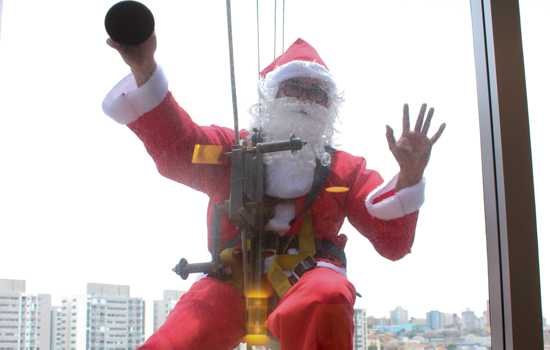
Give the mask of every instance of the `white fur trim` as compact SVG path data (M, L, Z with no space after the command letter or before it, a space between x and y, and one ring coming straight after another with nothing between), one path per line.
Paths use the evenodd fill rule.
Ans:
M314 162L310 162L304 163L298 160L294 160L286 158L274 158L265 165L265 193L273 197L288 199L296 198L306 194L310 191L313 181L316 166ZM301 163L298 166L297 162Z
M295 218L295 206L294 202L288 202L277 204L274 208L274 215L272 219L268 222L265 228L268 230L279 232L287 232L290 228L289 222Z
M148 81L138 88L133 75L129 74L113 87L109 93L105 97L102 105L104 113L116 121L122 124L128 124L138 119L139 117L153 109L162 102L168 92L168 85L167 80L161 68L157 66L156 70Z
M324 261L317 261L317 267L327 268L339 273L343 275L343 276L347 276L347 274L346 269L338 266L334 264Z
M375 204L373 203L374 199L395 188L398 176L397 174L387 183L380 186L368 196L365 202L366 208L371 215L382 220L389 220L402 217L406 215L414 212L420 209L424 201L425 181L424 177L419 183L412 186L404 188L397 192L393 195Z
M333 77L327 69L322 65L314 62L308 61L295 60L287 63L276 68L272 71L266 74L265 78L260 81L260 89L263 94L274 98L280 83L291 78L302 77L319 79L325 83L328 90L329 96L336 92L336 86Z

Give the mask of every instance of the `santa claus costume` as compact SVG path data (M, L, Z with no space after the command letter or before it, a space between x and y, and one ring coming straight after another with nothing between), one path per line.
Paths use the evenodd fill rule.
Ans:
M261 73L262 104L255 122L265 133L267 139L276 139L293 132L312 144L302 157L289 154L270 158L266 163L266 194L283 200L274 207L274 216L267 224L267 228L282 235L296 235L304 223L302 212L320 160L329 169L323 188L345 188L342 192L320 191L307 209L316 239L343 251L346 237L338 234L345 218L386 258L396 260L409 253L413 242L418 212L423 200L424 180L413 186L394 191L395 178L385 184L377 172L367 168L365 159L337 150L326 151L332 140L330 132L337 102L336 86L327 66L313 47L300 38ZM186 111L179 106L168 89L167 80L158 66L147 83L137 87L132 75L127 76L109 92L103 103L104 111L115 120L126 125L141 139L162 175L209 195L208 224L210 233L213 206L228 199L230 191L230 165L226 162L221 165L192 164L194 145L222 145L228 152L234 142L234 130L214 125L205 127L195 124ZM346 279L345 260L318 258L316 267L308 271L288 290L268 317L268 329L279 340L282 350L327 349L349 350L353 349L353 309L356 293L353 285ZM244 335L245 312L242 292L231 285L212 277L204 277L197 281L181 298L164 324L140 349L171 350L222 350L235 348ZM305 78L317 80L329 98L325 106L296 107L295 101L281 98L277 92L281 84L293 78ZM239 233L225 215L221 217L221 242L234 242ZM310 118L305 129L299 120L278 122L278 110L285 110L295 118ZM307 139L310 133L321 137L314 141ZM319 118L316 111L324 113L325 119ZM249 134L243 129L242 138ZM209 249L212 236L209 232Z

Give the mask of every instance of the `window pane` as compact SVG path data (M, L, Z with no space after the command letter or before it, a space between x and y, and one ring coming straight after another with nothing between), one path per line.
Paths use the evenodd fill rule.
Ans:
M342 229L351 237L346 249L349 257L349 276L363 297L357 299L356 308L365 310L368 318L369 345L384 344L388 347L411 343L439 345L452 349L454 345L482 349L489 348L486 250L478 119L470 12L469 3L386 1L363 3L348 7L325 7L309 2L288 5L288 38L302 35L315 43L336 76L346 96L342 112L341 138L342 148L366 157L369 166L379 170L388 178L398 170L388 151L383 133L385 123L400 131L401 104L408 101L416 112L421 102L426 102L436 108L433 130L443 120L449 125L433 152L431 162L426 173L426 201L420 213L415 242L411 254L396 262L391 262L380 257L368 242L349 225ZM314 5L316 9L313 26L303 18Z
M61 300L79 295L84 319L93 324L88 334L104 334L104 338L88 339L90 346L123 341L139 342L157 328L156 316L164 319L179 297L195 280L182 281L170 270L183 256L192 263L211 259L206 247L206 196L160 176L143 146L129 130L110 121L101 110L101 101L112 86L130 70L105 43L104 15L113 2L6 2L3 9L0 64L0 115L5 116L0 132L0 158L3 162L0 201L2 245L0 256L0 278L26 279L26 294L52 294L52 305L61 305ZM357 327L357 346L384 346L385 350L411 343L448 349L489 349L487 267L478 117L470 12L467 2L389 0L346 3L310 1L285 2L285 48L300 36L315 46L337 80L345 100L339 113L337 147L367 160L367 167L378 170L388 181L400 170L387 147L385 124L390 125L400 137L403 103L409 103L413 125L422 102L436 108L430 136L443 121L449 125L435 146L426 173L426 200L421 210L412 252L396 263L384 258L347 222L341 230L347 235L348 277L362 296L356 300L356 324L362 321L366 328ZM170 91L198 124L233 126L224 2L144 2L154 12L158 42L157 58L170 81ZM233 15L237 89L241 127L248 127L248 108L257 101L256 8L251 2L233 2ZM273 2L262 2L260 13L260 67L266 67L273 58ZM108 334L104 319L124 311L119 304L129 300L146 300L146 312L137 301L133 332ZM279 1L279 36L282 19ZM276 55L282 51L278 42Z
M550 59L550 50L547 44L547 34L550 30L550 25L547 20L550 10L550 4L543 2L520 1L522 33L528 100L532 157L536 207L539 254L539 263L541 274L541 288L544 331L544 339L545 349L550 349L550 328L546 318L550 313L550 299L546 296L550 290L550 256L546 248L550 242L547 232L550 227L550 222L545 214L550 208L548 179L550 175L550 167L548 166L546 150L549 146L548 139L545 131L550 128L548 120L547 105L548 93L547 84L550 74L548 63Z

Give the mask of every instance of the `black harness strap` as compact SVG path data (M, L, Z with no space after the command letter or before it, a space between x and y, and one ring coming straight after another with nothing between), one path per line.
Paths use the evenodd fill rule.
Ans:
M316 166L314 174L314 178L312 186L305 200L304 205L301 211L297 214L293 220L294 221L301 217L308 211L315 200L319 194L325 183L327 179L330 174L330 164L326 166L322 165L319 159L316 159ZM325 150L332 156L336 150L330 146L326 146Z

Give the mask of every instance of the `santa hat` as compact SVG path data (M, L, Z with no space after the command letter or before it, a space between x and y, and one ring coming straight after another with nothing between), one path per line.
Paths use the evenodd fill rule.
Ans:
M333 78L329 71L327 66L313 47L304 40L299 38L281 55L274 60L270 65L260 72L260 90L266 97L275 97L280 83L291 78L302 77L313 78L321 80L330 97L336 92L336 86Z

